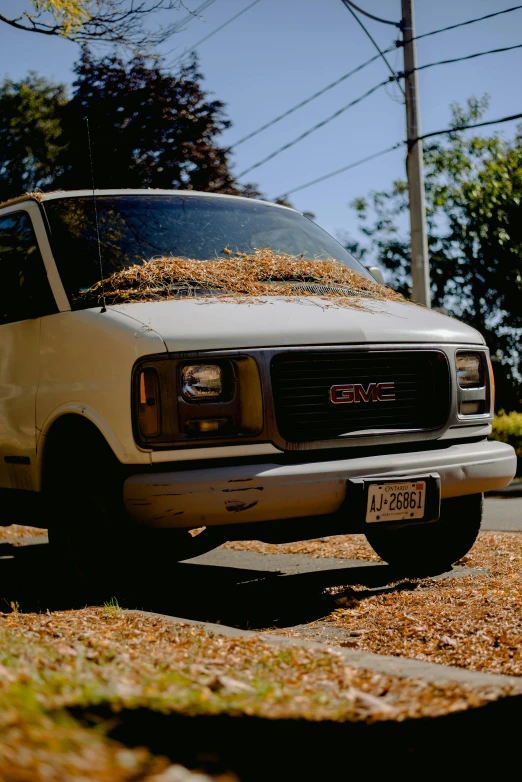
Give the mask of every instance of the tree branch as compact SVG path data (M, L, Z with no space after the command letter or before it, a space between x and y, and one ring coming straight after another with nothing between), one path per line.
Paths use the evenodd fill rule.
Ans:
M35 14L25 13L16 17L10 17L0 13L0 21L16 29L51 36L63 37L74 42L82 44L90 42L116 44L136 51L151 48L165 41L175 33L179 22L153 29L144 28L144 20L161 11L185 8L182 0L98 0L93 13L73 26L50 10L37 10Z

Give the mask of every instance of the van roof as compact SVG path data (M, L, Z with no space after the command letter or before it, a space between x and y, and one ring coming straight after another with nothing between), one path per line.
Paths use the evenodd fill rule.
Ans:
M201 197L201 196L220 199L229 198L237 199L250 202L254 201L266 204L270 206L285 209L291 209L288 207L261 199L253 199L242 196L235 196L226 194L210 193L202 191L145 188L143 189L108 189L94 190L95 196L136 195L147 195L151 196L172 195L183 195L183 197ZM39 203L60 198L89 197L93 197L93 190L88 190L59 191L53 191L48 193L38 192L30 192L15 198L10 199L0 203L0 209L28 201L35 201Z

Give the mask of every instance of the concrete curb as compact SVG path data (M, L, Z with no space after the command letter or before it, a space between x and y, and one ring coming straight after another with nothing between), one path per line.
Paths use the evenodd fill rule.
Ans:
M381 655L361 650L346 649L332 644L325 644L266 633L257 633L227 626L145 611L124 609L126 613L158 618L177 624L196 626L214 634L229 637L257 637L274 644L285 646L299 646L319 651L331 650L342 655L348 665L369 670L378 673L405 678L421 679L431 684L455 683L477 688L503 689L507 687L512 688L511 695L522 694L522 678L500 674L478 672L420 660Z

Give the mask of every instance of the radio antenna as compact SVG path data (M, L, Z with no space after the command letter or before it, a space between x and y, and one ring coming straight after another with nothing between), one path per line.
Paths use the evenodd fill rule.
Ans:
M89 155L91 175L92 185L92 193L94 209L97 239L99 264L102 292L102 309L100 310L101 314L106 312L106 304L103 267L98 215L96 194L95 191L94 170L92 152L89 122L88 116L86 118L86 122L88 142Z

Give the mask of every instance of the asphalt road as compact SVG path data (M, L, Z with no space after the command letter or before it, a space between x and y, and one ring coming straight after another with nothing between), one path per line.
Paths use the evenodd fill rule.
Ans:
M515 532L522 532L522 497L488 497L485 499L484 512L484 517L482 525L483 530Z

